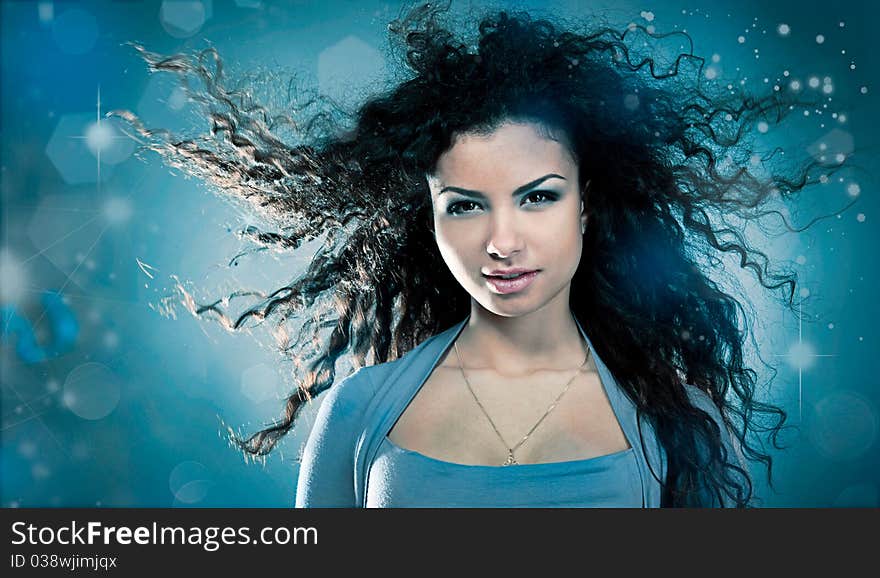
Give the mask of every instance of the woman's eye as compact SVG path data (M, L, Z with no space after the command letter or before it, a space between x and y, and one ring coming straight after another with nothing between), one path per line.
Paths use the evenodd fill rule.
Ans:
M558 198L558 195L549 191L533 191L526 195L525 200L535 199L526 204L541 204L554 201ZM450 204L447 208L447 213L452 214L459 214L471 212L465 209L470 206L480 207L479 205L472 201L458 201Z
M526 199L529 199L533 197L543 197L545 201L551 201L556 199L556 196L554 194L547 191L533 191L526 196ZM542 201L536 201L539 202L544 202Z
M462 211L462 207L465 207L471 205L477 206L475 202L469 201L458 201L450 204L447 208L447 212L450 214L459 214L463 212L469 212L467 211Z

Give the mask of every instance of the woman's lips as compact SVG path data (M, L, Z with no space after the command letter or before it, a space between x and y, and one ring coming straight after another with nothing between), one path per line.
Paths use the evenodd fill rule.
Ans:
M522 291L532 283L539 272L538 270L522 274L516 278L510 279L505 279L498 277L486 276L487 282L497 293L506 294Z

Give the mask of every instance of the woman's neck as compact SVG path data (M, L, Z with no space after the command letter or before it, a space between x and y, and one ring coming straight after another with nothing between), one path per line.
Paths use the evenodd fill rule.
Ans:
M525 375L542 370L566 370L578 368L584 360L587 346L581 336L570 308L553 307L552 303L545 307L525 315L510 317L501 316L487 310L477 303L473 303L470 318L456 341L466 369L490 369L510 376Z

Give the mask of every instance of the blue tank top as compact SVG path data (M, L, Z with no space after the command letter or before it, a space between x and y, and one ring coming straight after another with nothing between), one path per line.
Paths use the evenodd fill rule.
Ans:
M415 451L399 447L386 437L371 468L367 507L601 507L619 508L642 506L642 491L634 448L583 460L503 466L457 464L436 459Z
M386 436L466 324L469 318L430 338L396 361L361 368L331 388L323 399L302 454L295 501L297 507L659 507L661 488L666 472L666 456L648 420L636 413L636 408L599 356L577 318L576 323L593 356L601 383L630 447L623 451L581 460L508 466L468 465L443 461L396 445ZM706 393L693 385L684 384L692 404L708 412L720 426L725 425L717 408ZM728 450L745 467L738 440L722 426L722 437Z

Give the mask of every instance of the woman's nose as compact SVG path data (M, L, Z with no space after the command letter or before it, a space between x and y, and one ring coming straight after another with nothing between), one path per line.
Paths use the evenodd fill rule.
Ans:
M509 216L500 215L491 221L487 250L488 253L500 257L505 258L518 251L521 250L522 238L514 219Z

